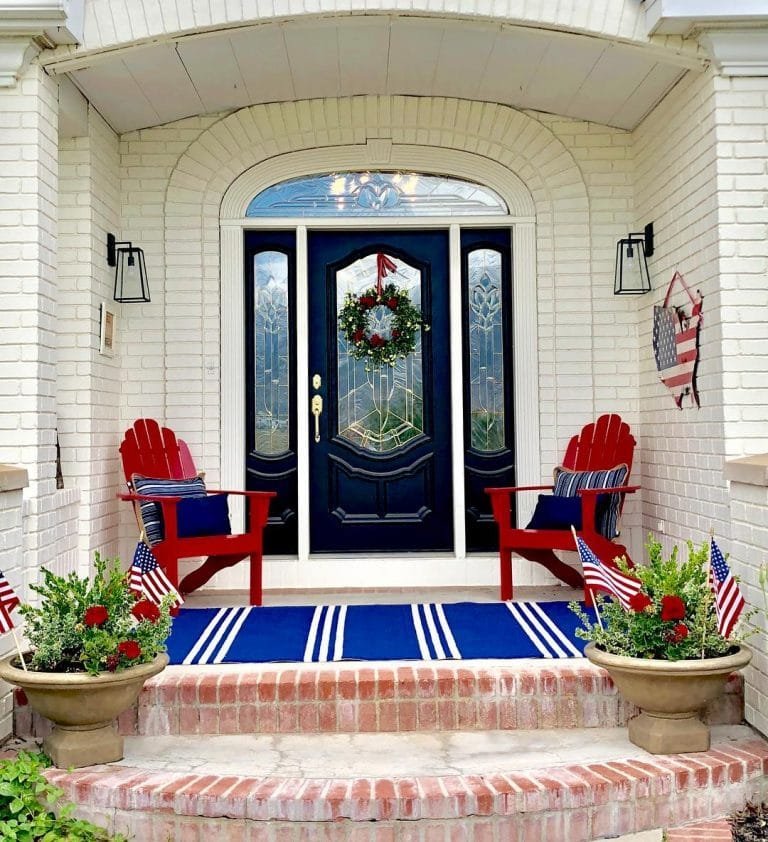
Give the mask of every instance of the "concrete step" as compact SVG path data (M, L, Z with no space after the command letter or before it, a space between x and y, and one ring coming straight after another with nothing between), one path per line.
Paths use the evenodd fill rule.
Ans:
M171 667L147 683L136 706L121 717L120 730L126 735L207 735L283 733L357 733L471 730L530 730L540 728L611 728L624 725L636 710L621 699L606 672L581 659L565 661L526 660L498 663L465 661L459 665L386 663L357 665L249 665L206 667ZM711 724L739 724L743 717L742 678L736 673L729 681L724 695L707 710L706 717ZM50 726L36 717L17 694L15 733L20 736L45 736Z
M768 765L768 743L746 726L715 726L711 751L686 755L652 756L628 742L625 729L556 729L363 734L127 737L125 759L120 763L73 771L50 770L47 774L79 807L78 813L134 837L137 842L171 839L198 842L209 839L269 842L483 842L582 842L717 818L763 792Z

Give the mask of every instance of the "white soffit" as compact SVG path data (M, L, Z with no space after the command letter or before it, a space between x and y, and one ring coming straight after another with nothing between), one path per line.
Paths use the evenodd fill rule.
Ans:
M286 22L218 32L96 56L87 67L84 61L69 75L115 130L121 133L195 115L284 100L371 94L444 96L496 102L518 108L529 108L632 130L685 72L677 55L666 61L659 51L587 36L497 24L409 17L353 16L342 18Z

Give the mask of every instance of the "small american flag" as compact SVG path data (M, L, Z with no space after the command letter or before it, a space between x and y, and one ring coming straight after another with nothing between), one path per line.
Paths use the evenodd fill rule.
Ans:
M737 583L729 569L720 549L712 537L710 551L710 584L715 596L715 607L717 618L718 632L727 638L733 629L745 605L745 601L740 591Z
M175 603L182 605L184 600L169 580L158 563L150 548L141 540L136 548L130 573L130 589L137 594L143 594L158 605L166 594L172 594L175 598Z
M10 613L16 606L20 604L20 600L10 585L4 574L0 571L0 633L6 633L15 627L11 618Z
M672 391L678 408L682 406L683 397L690 394L698 406L698 397L695 385L695 376L698 354L698 337L701 318L700 304L694 308L693 316L687 317L675 307L654 306L653 346L657 367L661 381Z
M618 570L602 563L595 555L582 538L577 537L576 542L579 555L583 566L585 585L603 590L616 597L624 609L628 611L630 598L641 591L642 585L638 580L625 574Z

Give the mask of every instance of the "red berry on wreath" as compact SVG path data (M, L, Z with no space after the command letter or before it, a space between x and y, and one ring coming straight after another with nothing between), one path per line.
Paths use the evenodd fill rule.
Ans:
M396 310L399 303L397 297L392 296L388 298L386 302L387 307L391 310Z
M391 336L394 341L400 337L400 331L396 329L392 329Z
M381 347L386 344L386 340L381 337L378 333L374 333L370 338L370 343L373 348Z
M365 335L363 329L358 329L354 331L352 336L353 342L357 343L362 341Z
M366 295L360 297L359 301L361 308L368 309L372 308L376 304L376 300L374 296Z

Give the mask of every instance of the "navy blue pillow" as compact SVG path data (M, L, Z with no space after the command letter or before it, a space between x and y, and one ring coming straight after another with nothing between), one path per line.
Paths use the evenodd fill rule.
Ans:
M542 494L538 496L538 501L531 520L525 528L534 529L568 530L572 524L577 531L582 529L582 515L581 498ZM608 494L601 494L597 496L595 517L596 525L600 523L612 495Z
M214 494L204 497L191 497L180 500L177 505L177 519L178 537L185 538L231 534L231 527L229 519L227 494Z
M531 520L525 528L536 529L568 530L573 525L575 529L582 530L581 500L577 497L568 497L542 494L538 496L538 501Z

